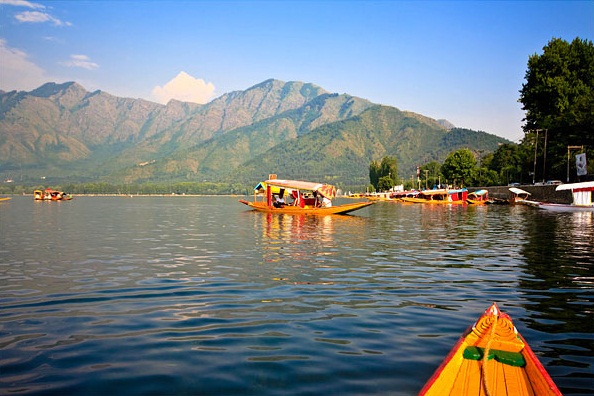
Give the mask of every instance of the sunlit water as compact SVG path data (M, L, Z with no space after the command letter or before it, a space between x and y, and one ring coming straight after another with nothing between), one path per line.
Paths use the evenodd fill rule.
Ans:
M16 197L0 204L0 394L156 395L321 395L416 395L461 334L495 300L511 317L564 394L588 394L594 391L594 221L592 213L548 213L527 207L428 206L380 203L345 216L307 217L256 213L229 197L151 197L119 198L77 197L71 202L34 202L31 197Z

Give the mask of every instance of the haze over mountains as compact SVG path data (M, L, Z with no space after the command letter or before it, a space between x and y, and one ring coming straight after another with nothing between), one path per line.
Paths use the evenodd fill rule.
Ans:
M102 91L89 92L75 82L60 84L48 83L30 92L0 92L0 177L22 183L38 183L42 177L49 183L73 183L95 181L114 183L134 183L176 181L230 181L254 183L272 173L278 173L279 177L318 180L332 180L336 183L367 183L369 163L388 155L397 157L400 176L408 179L417 166L433 160L442 161L448 153L462 147L489 152L507 140L487 133L455 128L445 120L438 121L418 114L376 104L350 95L330 93L312 83L286 82L270 79L243 91L227 93L204 105L174 101L163 105L140 99L119 98Z

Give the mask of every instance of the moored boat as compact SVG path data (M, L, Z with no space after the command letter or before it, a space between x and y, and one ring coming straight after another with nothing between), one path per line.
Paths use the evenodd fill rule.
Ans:
M413 190L407 190L405 191L399 191L391 193L390 196L391 199L396 201L403 202L402 198L414 198L418 196L420 192L421 191Z
M585 182L565 184L559 185L556 187L556 191L562 191L571 190L573 201L571 204L541 204L541 208L549 210L562 211L590 211L594 212L594 204L592 200L592 194L594 191L594 181L589 182Z
M350 204L333 205L332 202L336 195L336 189L333 185L305 181L289 180L282 180L276 179L276 175L270 175L268 180L262 182L257 185L254 190L254 198L253 202L241 199L240 202L255 210L264 212L294 214L312 214L316 215L345 214L373 204L374 202L370 201L349 203ZM258 201L258 196L263 196L262 200Z
M493 303L478 320L474 325L468 328L420 392L419 395L459 396L470 395L489 395L493 396L514 395L562 395L559 390L524 338L518 332L509 316L499 310L497 304Z
M526 191L515 187L510 187L509 190L511 194L511 196L510 201L509 199L510 204L522 204L529 200L528 199L530 196L532 194Z
M468 192L466 188L460 189L445 189L423 190L415 197L403 197L399 199L404 202L435 204L466 204Z
M365 196L365 198L371 201L388 201L392 200L391 195L389 192L381 192L379 193L371 193Z
M573 200L572 204L553 203L525 200L522 203L541 209L559 212L594 212L594 204L592 201L592 193L594 190L594 181L590 182L585 182L565 184L559 185L556 187L556 191L564 191L571 190Z
M55 190L48 188L44 190L35 190L33 195L35 200L46 201L72 200L72 195L66 193L61 191Z
M488 190L482 189L475 191L468 194L467 198L467 202L470 204L482 205L483 204L489 203Z

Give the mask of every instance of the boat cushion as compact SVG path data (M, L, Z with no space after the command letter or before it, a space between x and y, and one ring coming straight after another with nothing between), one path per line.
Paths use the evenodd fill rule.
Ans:
M518 367L524 367L526 363L524 358L521 353L517 352L512 352L490 349L488 357L489 360L494 358L497 361L503 364ZM482 360L484 353L484 349L479 347L473 346L467 346L463 354L463 358L471 360Z

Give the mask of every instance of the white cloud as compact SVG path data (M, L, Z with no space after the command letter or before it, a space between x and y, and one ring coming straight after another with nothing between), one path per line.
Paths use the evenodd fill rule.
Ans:
M22 23L43 23L48 22L52 23L56 26L72 26L71 22L63 21L46 12L40 11L24 11L15 15L15 18ZM45 10L46 8L44 5L24 0L0 0L0 5L23 7L35 10Z
M153 98L159 103L166 104L169 100L174 99L181 101L202 104L206 103L214 96L215 86L211 83L206 83L204 80L195 78L182 71L178 75L163 86L156 86L152 91Z
M58 19L47 13L38 11L25 11L16 15L15 17L19 22L26 23L39 23L50 22L57 26L69 26L73 25L69 22L65 22Z
M45 36L41 38L46 41L51 42L63 44L64 42L64 40L57 37L51 36Z
M0 39L0 59L3 59L0 63L0 88L4 90L23 90L28 91L36 88L48 81L45 71L28 59L28 55L23 51L9 47L4 39Z
M38 3L34 3L29 1L23 0L0 0L0 5L5 5L16 6L25 7L33 9L45 9L45 6Z
M91 70L99 68L99 65L96 63L91 61L89 57L85 55L71 55L69 61L61 62L62 65L70 67L76 67Z

